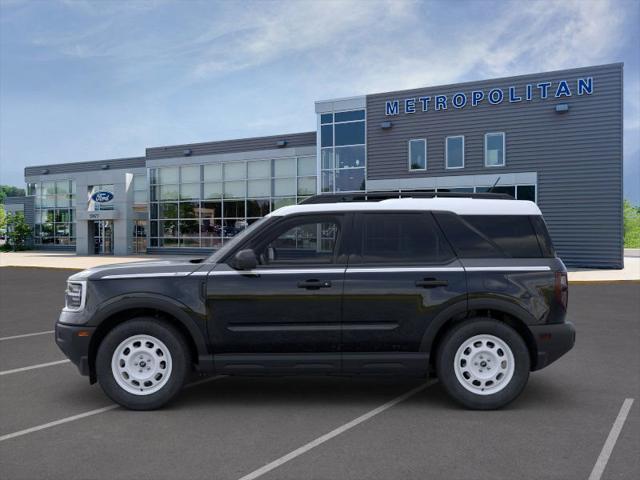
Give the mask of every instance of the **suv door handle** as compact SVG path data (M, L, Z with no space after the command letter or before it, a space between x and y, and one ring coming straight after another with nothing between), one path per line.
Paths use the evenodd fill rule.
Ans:
M297 283L298 288L306 288L304 289L314 290L322 288L331 288L331 281L322 281L315 279L308 279L310 280L301 281Z
M429 288L441 287L448 286L448 281L444 280L439 280L432 278L426 278L422 280L420 280L415 282L416 287Z

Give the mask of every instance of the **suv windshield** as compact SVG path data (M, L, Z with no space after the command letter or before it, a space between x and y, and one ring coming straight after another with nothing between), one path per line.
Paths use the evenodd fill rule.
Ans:
M210 256L206 260L207 263L216 263L228 253L235 248L235 246L241 242L252 232L257 228L262 225L268 221L270 217L263 217L253 223L232 239L223 245L220 249L216 251Z

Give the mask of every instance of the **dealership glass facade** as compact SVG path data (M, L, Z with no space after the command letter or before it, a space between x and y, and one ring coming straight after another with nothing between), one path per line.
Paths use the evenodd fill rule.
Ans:
M74 207L76 191L76 184L72 179L31 183L27 186L28 194L35 196L34 244L38 246L45 245L66 245L71 246L75 245L76 236L75 211Z
M220 163L158 167L149 169L149 221L149 247L219 248L227 238L231 238L251 223L275 209L298 202L316 193L316 156L300 156L285 158L251 160Z
M366 137L365 109L320 114L321 178L321 192L329 192L364 191L366 174Z

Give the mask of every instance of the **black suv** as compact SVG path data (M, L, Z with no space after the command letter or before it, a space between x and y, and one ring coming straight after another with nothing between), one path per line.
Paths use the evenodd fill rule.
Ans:
M230 375L307 374L437 375L447 392L464 406L474 409L494 409L505 405L521 394L530 372L545 367L572 348L576 336L572 324L565 321L568 295L567 273L562 261L556 256L539 209L533 202L482 198L403 198L347 202L318 196L307 203L281 208L252 224L205 260L145 262L89 269L69 277L65 305L56 325L56 343L92 384L97 380L111 399L127 408L143 410L158 408L176 396L192 371Z

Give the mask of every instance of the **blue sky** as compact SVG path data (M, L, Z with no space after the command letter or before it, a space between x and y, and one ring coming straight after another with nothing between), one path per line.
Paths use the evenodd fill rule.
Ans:
M625 65L625 195L640 204L640 4L637 0L489 1L418 2L414 1L263 1L259 2L169 1L44 1L0 0L0 183L22 185L24 166L144 155L144 147L311 130L315 129L314 100L623 61Z

